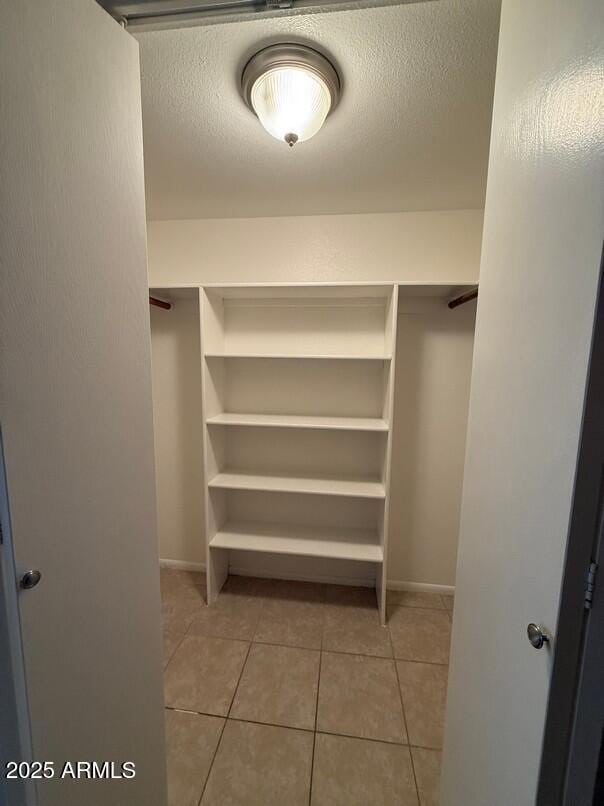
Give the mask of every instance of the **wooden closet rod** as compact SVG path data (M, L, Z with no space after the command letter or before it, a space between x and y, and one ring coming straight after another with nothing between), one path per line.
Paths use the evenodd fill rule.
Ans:
M478 285L477 287L449 301L448 304L449 309L453 309L478 297Z
M170 310L172 308L172 304L149 295L149 304L166 310Z

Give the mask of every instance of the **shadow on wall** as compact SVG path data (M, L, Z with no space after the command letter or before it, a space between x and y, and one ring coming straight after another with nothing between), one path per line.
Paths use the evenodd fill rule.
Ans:
M159 544L160 557L186 560L190 562L205 562L203 530L202 418L200 387L200 354L198 301L178 300L170 311L151 308L153 389Z
M451 312L442 302L416 300L411 303L402 302L398 323L395 424L392 466L392 494L388 576L390 580L447 585L455 585L456 562L475 318L475 302Z

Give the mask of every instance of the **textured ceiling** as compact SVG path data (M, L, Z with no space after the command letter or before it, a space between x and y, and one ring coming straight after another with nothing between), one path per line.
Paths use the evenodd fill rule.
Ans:
M143 119L148 215L150 219L262 216L478 208L484 203L500 1L496 0L441 0L435 2L238 22L135 34L141 49ZM267 134L239 97L238 79L244 62L259 48L276 41L312 42L330 54L338 66L343 82L342 101L315 138L290 150Z

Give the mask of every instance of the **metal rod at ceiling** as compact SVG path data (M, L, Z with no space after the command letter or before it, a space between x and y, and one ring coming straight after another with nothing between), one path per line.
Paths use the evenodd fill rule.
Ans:
M129 3L125 4L112 2L102 2L103 6L115 16L124 20L129 24L143 21L148 22L158 18L187 16L210 15L235 10L253 10L267 7L268 3L264 0L207 0L207 2L189 3Z
M169 28L199 24L230 15L235 19L244 18L250 14L268 16L273 16L281 12L286 14L374 7L410 4L424 2L438 2L438 0L200 0L194 2L188 0L96 0L102 7L125 26L139 28L143 30L153 28Z
M172 308L172 304L160 299L153 296L149 296L149 304L153 306L161 308L165 310L169 310Z
M478 285L476 287L456 297L448 302L449 309L453 309L478 297Z

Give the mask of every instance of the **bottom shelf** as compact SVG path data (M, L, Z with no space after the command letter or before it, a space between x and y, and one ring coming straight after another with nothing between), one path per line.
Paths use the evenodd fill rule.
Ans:
M216 534L210 542L210 547L215 548L340 559L379 563L383 563L383 549L378 540L376 531L348 528L304 527L287 524L280 524L253 522L227 522Z

